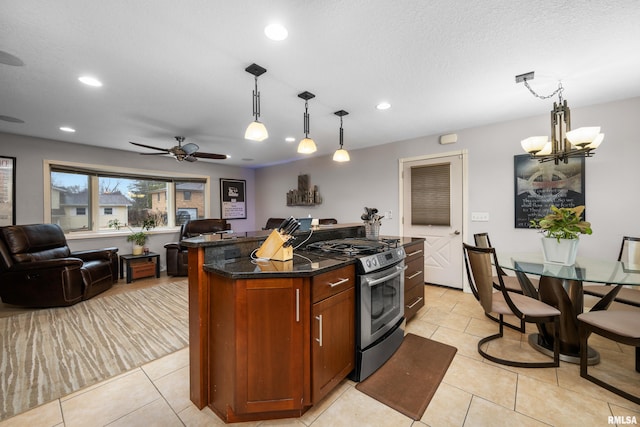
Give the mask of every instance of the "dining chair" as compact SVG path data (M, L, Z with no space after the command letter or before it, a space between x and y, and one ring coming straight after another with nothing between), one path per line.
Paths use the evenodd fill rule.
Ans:
M620 251L618 256L618 260L624 263L632 269L640 270L640 238L637 237L623 236ZM627 288L617 285L619 288L618 294L614 296L614 301L620 303L640 307L640 289ZM583 285L583 292L585 294L604 298L615 288L611 284L597 285Z
M496 363L510 366L536 368L559 366L559 352L560 348L559 339L560 311L553 307L538 300L519 293L511 292L506 289L502 275L497 275L500 291L494 289L492 274L492 262L497 265L497 258L494 247L482 248L476 247L463 243L464 260L470 287L475 297L480 303L486 315L498 314L499 332L481 339L478 343L478 352L485 358ZM505 315L512 315L526 323L534 323L540 325L552 323L553 335L553 362L527 362L511 360L492 355L482 348L484 344L503 337Z
M636 310L602 310L583 313L577 316L580 341L580 376L610 391L640 405L640 397L593 376L588 373L587 355L588 351L588 338L593 333L617 342L635 347L635 371L640 373L640 312Z
M494 281L494 286L497 290L499 286L498 284L497 275L502 276L504 283L508 291L527 294L523 289L520 279L516 276L509 276L503 269L496 265L495 268L496 273L493 277ZM493 247L487 232L473 234L474 238L475 246L483 248ZM533 296L537 297L537 290L539 287L539 280L526 277L523 273L524 279L528 280L532 287L529 292L529 296Z

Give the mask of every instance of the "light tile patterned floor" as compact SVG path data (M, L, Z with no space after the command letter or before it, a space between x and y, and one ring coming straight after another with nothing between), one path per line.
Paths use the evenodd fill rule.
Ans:
M635 416L640 423L640 407L605 390L579 377L578 366L562 362L559 368L531 369L511 368L491 363L479 356L475 347L479 339L494 332L497 325L486 319L472 295L440 287L426 286L426 305L407 326L407 331L456 346L458 351L443 381L421 420L414 421L359 392L351 381L346 380L322 402L298 419L276 420L241 425L281 426L387 426L391 427L456 426L607 426L610 416ZM225 425L209 409L199 410L188 400L188 349L184 349L114 378L41 406L0 423L0 427L25 426L127 426L208 426ZM640 389L640 374L633 372L633 349L594 336L590 343L601 352L603 362L594 369ZM502 341L491 343L492 350L529 360L542 357L527 344L525 335L508 330Z

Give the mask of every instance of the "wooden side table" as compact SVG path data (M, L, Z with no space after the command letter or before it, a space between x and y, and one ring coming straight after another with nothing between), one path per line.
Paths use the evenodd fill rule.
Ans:
M124 270L126 266L126 283L131 283L133 278L132 265L132 261L145 261L155 264L155 275L158 279L160 276L160 255L156 253L151 252L139 255L127 254L120 255L119 272L121 280L124 276ZM147 276L142 277L150 277L151 275Z

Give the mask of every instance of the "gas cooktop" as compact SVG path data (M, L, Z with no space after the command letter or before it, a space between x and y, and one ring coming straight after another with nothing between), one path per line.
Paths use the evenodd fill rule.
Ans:
M346 238L342 239L315 242L306 246L306 250L316 250L328 253L341 254L350 256L374 254L398 247L399 239L383 239L375 240L360 238Z

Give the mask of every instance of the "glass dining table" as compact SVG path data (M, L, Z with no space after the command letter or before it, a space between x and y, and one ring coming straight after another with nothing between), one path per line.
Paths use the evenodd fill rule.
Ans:
M559 333L561 361L579 364L580 358L580 349L577 316L583 312L584 303L583 290L583 282L588 282L611 285L611 291L594 305L590 310L602 310L607 309L623 285L638 286L640 292L640 265L611 260L584 257L578 256L574 265L568 266L545 263L541 252L529 253L497 253L498 265L504 270L514 271L520 282L526 295L533 297L558 308L561 312L560 327ZM538 350L551 356L553 355L553 326L543 324L538 326L539 333L529 335L529 344ZM590 347L587 362L591 365L599 363L599 354ZM534 288L528 275L540 276L539 289Z

